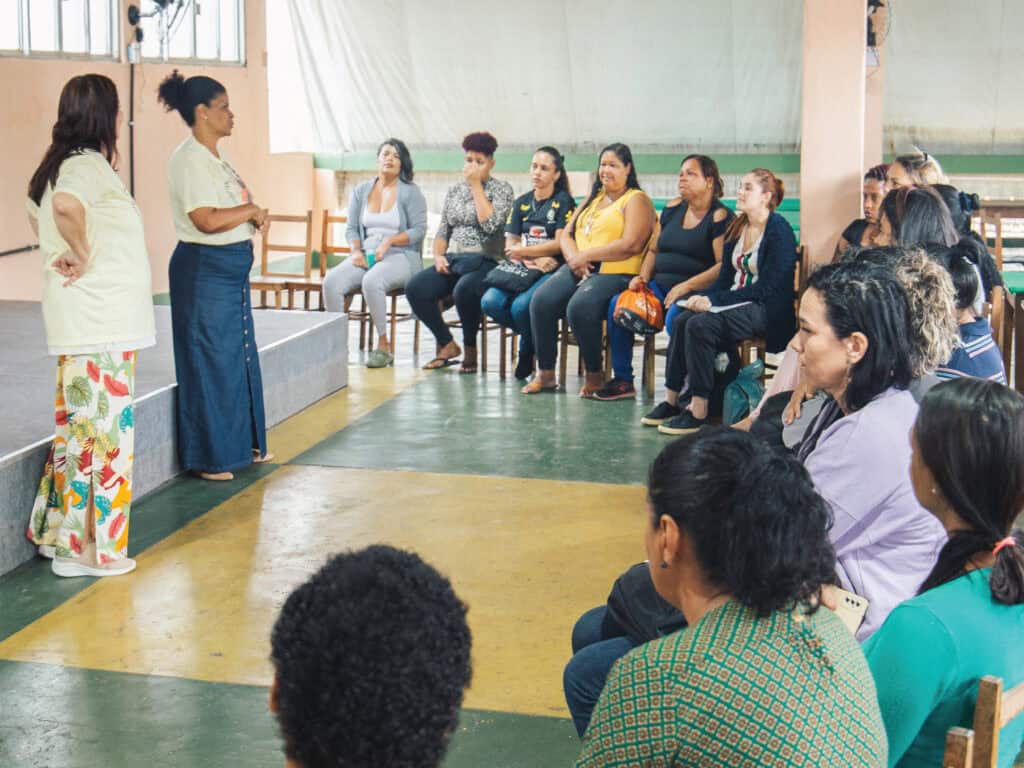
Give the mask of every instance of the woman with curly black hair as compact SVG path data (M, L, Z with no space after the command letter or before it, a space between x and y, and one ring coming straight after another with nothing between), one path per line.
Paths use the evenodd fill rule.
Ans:
M271 656L275 674L269 705L280 723L289 768L326 768L333 765L354 768L437 768L456 725L464 690L471 678L470 637L465 608L446 578L415 554L380 545L337 555L287 598L271 634Z
M668 445L651 465L645 539L651 577L658 594L688 617L690 628L643 645L620 660L610 674L585 737L578 768L619 764L622 755L630 755L629 766L753 765L788 766L796 753L816 765L877 766L885 762L886 746L874 685L859 645L832 611L816 610L822 589L835 575L835 557L827 534L831 521L828 505L817 495L807 472L792 456L768 450L753 436L724 428L710 428L698 435L690 435Z
M802 439L796 451L836 518L829 534L837 553L837 571L841 586L868 599L870 607L856 636L863 641L880 626L889 612L902 600L911 596L933 565L946 537L941 525L915 501L909 480L910 450L907 437L919 409L908 388L914 375L914 343L906 329L914 327L907 293L891 268L862 259L824 266L812 274L799 308L800 330L792 345L799 355L803 381L812 389L826 392L826 401Z
M406 286L406 297L414 314L432 332L437 344L437 355L423 367L429 370L444 368L463 355L460 373L477 373L477 338L482 314L481 300L485 290L483 280L504 256L504 226L513 205L514 192L510 184L491 177L498 141L488 132L477 132L466 135L462 143L464 153L463 180L448 188L433 246L434 266L420 271L410 278ZM443 318L440 302L448 296L453 298L462 327L464 350L459 347Z
M1024 397L998 383L966 378L940 384L925 396L911 436L913 453L910 474L916 499L949 531L949 539L915 597L898 606L864 648L875 678L890 748L890 766L940 766L946 730L954 726L971 727L978 678L987 674L1001 677L1008 688L1024 681L1024 658L1018 650L1024 645L1024 549L1020 532L1010 530L1024 505ZM1001 731L998 766L1012 767L1024 733L1024 721L1019 718Z

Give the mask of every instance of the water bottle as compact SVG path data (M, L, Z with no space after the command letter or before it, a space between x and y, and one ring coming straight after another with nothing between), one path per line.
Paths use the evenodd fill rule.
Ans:
M376 262L375 251L367 251L365 257L367 262L368 268L372 268Z

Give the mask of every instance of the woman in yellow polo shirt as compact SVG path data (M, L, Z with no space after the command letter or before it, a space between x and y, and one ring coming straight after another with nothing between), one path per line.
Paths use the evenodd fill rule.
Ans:
M49 352L58 357L54 438L26 533L39 548L40 555L53 558L52 571L59 576L111 576L132 572L136 563L127 557L134 433L133 399L136 351L156 343L149 264L140 211L113 167L121 115L115 83L103 75L88 74L70 79L62 91L52 141L30 182L26 207L39 240L44 266L42 309Z
M556 356L558 319L566 317L577 340L586 371L586 381L580 393L581 397L590 398L605 385L602 367L602 323L606 319L611 298L626 289L632 277L639 273L645 246L653 230L655 215L651 199L640 189L629 146L615 142L602 150L596 179L590 195L578 209L568 225L560 244L566 263L535 294L529 306L539 373L522 391L529 394L557 389L554 366Z
M249 274L253 262L252 235L265 223L266 212L253 202L251 193L217 143L232 133L233 118L225 88L214 79L197 75L186 80L175 70L159 86L159 98L168 110L177 110L192 133L172 154L168 167L170 195L178 242L169 266L170 292L177 384L177 419L178 453L182 468L210 480L230 480L234 470L272 458L267 452L262 380L250 306Z

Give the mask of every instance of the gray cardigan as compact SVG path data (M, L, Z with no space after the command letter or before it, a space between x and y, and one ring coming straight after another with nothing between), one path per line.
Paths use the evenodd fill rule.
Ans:
M408 232L409 245L395 246L391 250L420 254L427 227L427 206L424 196L416 184L398 181L397 203L400 219L400 232ZM365 230L361 221L361 215L371 190L378 179L372 179L362 183L355 188L349 204L346 234L346 241L350 243L354 240L365 241Z

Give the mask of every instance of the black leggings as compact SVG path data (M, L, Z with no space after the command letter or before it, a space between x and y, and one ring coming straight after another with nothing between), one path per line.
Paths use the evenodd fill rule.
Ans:
M530 313L538 366L541 370L554 370L557 353L557 325L560 318L566 317L579 345L580 355L588 372L594 373L602 371L602 322L606 319L610 300L627 287L633 275L607 274L593 274L580 283L567 264L563 266L538 289L531 300Z
M477 270L463 275L437 273L435 266L424 269L411 277L405 287L406 298L414 314L431 332L440 346L444 346L454 339L443 318L439 302L449 295L453 296L458 315L462 324L464 347L475 348L482 315L480 302L484 291L483 280L496 263L486 257Z
M666 365L666 388L680 393L688 375L690 380L689 390L694 396L710 398L714 385L714 366L716 354L743 340L763 336L766 326L766 314L764 306L758 303L751 303L718 313L709 312L695 313L684 309L674 318Z

